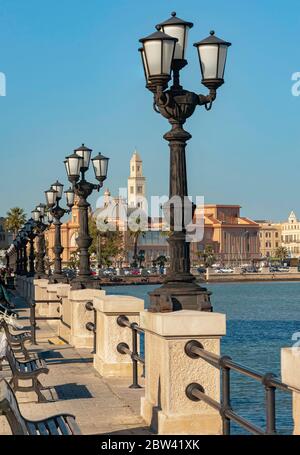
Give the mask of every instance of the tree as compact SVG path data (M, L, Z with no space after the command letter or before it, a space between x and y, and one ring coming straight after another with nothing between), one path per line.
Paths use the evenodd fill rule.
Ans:
M100 231L97 227L96 221L94 217L90 215L89 222L90 235L92 238L92 243L89 249L89 254L96 254L97 257L98 267L106 266L110 266L112 263L112 258L116 258L123 253L123 237L120 231L114 231L110 230L104 231ZM104 220L104 224L108 224L107 221Z
M158 265L160 268L164 267L166 263L168 260L166 256L162 255L158 256L154 261L153 259L153 266L154 266Z
M289 255L288 251L286 247L281 246L277 248L274 253L275 258L281 261L281 262L288 258L289 256Z
M130 236L133 240L133 260L132 267L138 267L138 262L137 264L138 258L138 241L140 237L141 236L145 237L145 232L142 227L142 221L140 216L138 216L135 220L136 226L137 224L137 229L133 230L129 229L129 234Z
M76 251L71 252L70 257L70 261L69 259L68 266L71 268L69 269L76 270L79 266L79 254L78 250Z
M15 239L20 228L25 224L26 220L26 215L23 209L19 207L15 207L10 209L7 213L5 224L6 229L13 232L13 238Z
M204 250L203 251L199 251L196 253L199 258L203 260L205 267L209 267L214 263L216 258L214 252L212 245L206 245Z

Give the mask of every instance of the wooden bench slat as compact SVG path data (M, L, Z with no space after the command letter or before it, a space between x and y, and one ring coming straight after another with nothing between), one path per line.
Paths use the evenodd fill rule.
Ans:
M61 417L63 416L57 416L56 419L57 425L63 435L69 435L73 433L67 424L65 418Z
M55 420L51 419L45 421L46 426L49 428L49 431L51 435L59 435L59 433L56 424Z
M65 418L68 424L73 435L80 435L81 433L80 429L76 422L75 418L72 416L66 416Z
M37 428L37 429L40 435L48 435L49 433L49 432L44 422L39 422L36 424Z
M37 433L37 429L35 424L31 422L27 421L26 424L28 431L30 435L36 435Z

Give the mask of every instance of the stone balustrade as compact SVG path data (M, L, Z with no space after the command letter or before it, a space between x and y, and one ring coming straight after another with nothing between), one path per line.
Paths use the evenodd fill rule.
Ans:
M141 313L141 326L145 331L145 354L146 372L145 397L142 398L141 409L142 416L151 429L161 435L170 434L198 435L217 434L222 434L222 422L219 412L204 403L194 402L188 399L185 392L187 385L193 382L200 383L208 395L216 401L220 401L220 371L203 360L189 358L185 352L186 342L192 340L198 340L207 351L220 355L220 339L226 332L226 324L225 315L222 314L185 310L168 313L151 313L147 311Z
M118 343L126 343L132 351L132 331L127 327L120 326L117 322L118 315L125 315L131 323L136 322L144 331L145 353L145 394L141 403L141 414L146 423L158 434L222 434L222 422L219 413L204 403L196 403L188 399L185 392L187 385L193 382L200 383L209 396L217 401L220 401L220 371L201 359L192 359L186 355L184 348L187 342L193 339L200 341L207 351L220 355L220 340L226 331L225 315L220 314L186 310L169 313L152 313L144 310L144 301L133 296L107 295L104 290L90 289L73 290L69 284L49 284L47 279L27 279L29 283L25 284L26 277L18 280L18 289L28 296L34 294L34 300L52 300L61 299L60 313L61 319L58 323L58 336L75 347L92 349L94 344L94 333L87 330L86 324L94 321L94 311L96 311L96 351L94 355L94 367L102 377L128 377L128 386L131 382L132 372L132 358L117 351ZM57 304L37 304L37 314L50 317L57 316ZM93 311L89 311L86 307L87 302L93 302Z
M132 362L130 357L119 353L117 349L118 344L122 342L126 342L131 350L132 348L132 336L131 332L128 328L120 327L117 323L117 319L119 315L126 315L131 322L140 323L140 314L144 309L144 300L132 296L110 295L105 295L94 299L94 307L97 313L96 352L94 356L94 368L103 376L115 376L119 377L128 376L132 376Z
M295 347L291 348L283 348L281 351L281 371L282 381L289 386L292 392L292 404L294 424L294 435L300 435L300 347Z

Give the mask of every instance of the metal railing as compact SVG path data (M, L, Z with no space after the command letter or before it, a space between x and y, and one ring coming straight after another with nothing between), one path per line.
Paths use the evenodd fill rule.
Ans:
M132 360L132 365L133 381L129 388L137 388L135 389L141 388L138 381L138 365L139 363L143 365L143 374L144 376L145 360L138 351L138 345L139 347L138 339L138 335L143 334L144 330L139 327L135 322L131 323L126 315L120 315L117 319L117 324L121 327L125 327L129 328L132 332L132 349L131 351L127 343L123 342L119 343L117 347L118 352L123 355L129 355Z
M97 324L97 314L95 309L93 305L93 302L90 301L85 304L86 311L93 311L94 315L94 322L90 322L86 323L86 329L91 332L93 332L93 352L92 350L91 354L96 354L96 344Z
M57 300L32 300L29 302L30 306L30 317L31 335L32 343L33 345L37 345L36 334L37 325L36 321L41 320L61 320L62 316L36 316L36 304L39 303L45 303L52 304L57 303L55 304L61 305L63 300L58 298ZM60 310L60 306L57 307L57 311L59 314Z
M285 384L276 379L274 373L268 373L263 375L251 369L232 361L231 357L227 356L220 356L206 351L201 343L196 340L190 340L185 346L185 351L188 356L193 359L197 359L201 358L221 371L221 401L220 403L208 396L201 384L195 383L189 384L186 389L186 396L193 401L202 401L220 412L223 423L223 435L230 435L231 420L251 433L258 435L272 435L276 434L276 401L275 392L278 390L291 392L290 388ZM237 414L232 408L231 404L230 383L230 371L234 371L257 381L261 383L265 388L266 414L266 426L265 430L255 425L246 419Z

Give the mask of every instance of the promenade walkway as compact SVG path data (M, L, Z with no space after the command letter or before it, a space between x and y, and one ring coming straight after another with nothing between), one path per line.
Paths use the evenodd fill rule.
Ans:
M25 393L17 393L17 397L21 411L25 417L33 419L43 418L48 415L65 412L74 414L83 434L151 434L140 415L140 398L144 393L144 389L128 389L131 378L102 378L93 367L93 357L89 349L75 349L71 346L66 344L60 345L50 343L49 339L56 337L55 322L37 321L40 328L37 332L38 346L31 350L40 352L41 357L45 359L49 367L49 374L40 376L42 384L50 389L43 391L46 398L54 401L46 403L37 403L35 392ZM20 318L19 323L24 326L25 331L29 329L29 310L22 299L16 296L15 301ZM10 430L5 421L4 417L0 416L0 434L10 434ZM4 362L3 369L0 373L0 377L11 378L10 367Z

